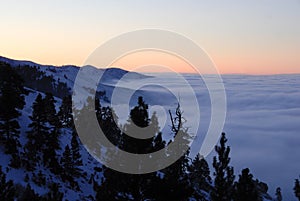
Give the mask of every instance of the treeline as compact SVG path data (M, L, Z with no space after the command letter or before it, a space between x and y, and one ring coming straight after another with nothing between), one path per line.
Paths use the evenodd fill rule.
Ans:
M0 144L0 148L6 155L11 156L8 165L5 169L0 168L1 177L0 184L0 200L63 200L64 194L61 188L62 182L70 189L80 192L78 182L88 180L87 173L83 172L82 157L80 153L80 142L73 126L71 95L64 98L58 112L56 108L57 103L54 97L51 93L41 94L37 95L32 105L32 111L28 117L30 121L24 126L29 129L21 136L20 123L26 124L26 121L21 122L20 118L25 105L25 97L30 93L24 87L24 81L18 73L6 63L0 63ZM25 174L23 180L27 185L23 186L18 183L13 183L16 181L6 179L6 174L14 169L17 170L24 170ZM66 130L71 131L70 142L66 141L62 141L62 135ZM42 195L36 193L31 183L48 191Z
M66 96L68 94L70 94L71 89L69 88L65 82L61 82L58 78L58 80L54 79L53 75L47 75L44 71L43 72L39 66L28 66L30 65L20 66L20 65L15 67L16 72L18 73L23 80L24 81L24 85L28 87L29 88L39 91L47 93L52 93L54 96L62 98ZM55 72L55 69L51 70Z
M163 201L168 200L176 200L180 201L189 200L207 200L218 201L222 200L227 201L231 200L238 201L258 201L267 198L271 199L267 194L268 188L266 184L254 179L247 167L243 171L236 182L233 168L230 164L230 147L226 145L227 140L224 132L221 137L220 142L215 148L217 155L213 160L213 178L211 178L209 166L206 160L198 154L195 158L189 158L189 135L183 125L182 118L182 113L179 105L171 119L173 119L172 125L173 139L175 138L181 142L178 146L180 151L186 147L188 151L184 154L174 163L168 167L157 172L145 174L139 174L135 175L122 173L113 170L109 168L104 168L104 180L95 187L97 192L96 199L100 200L159 200ZM130 120L124 126L122 130L117 128L117 122L112 123L114 133L106 134L114 136L114 142L117 147L128 152L140 154L154 152L162 149L173 141L167 142L163 140L155 113L149 118L148 115L148 107L141 97L138 99L138 105L131 110L130 115ZM127 135L126 132L130 132L133 128L133 123L140 127L147 127L149 132L155 137L145 140L138 140ZM167 151L165 156L181 154L181 152L178 153ZM104 123L102 118L98 118L101 126ZM105 121L114 122L109 118L105 118ZM121 159L119 164L122 165Z
M234 169L230 164L230 148L227 144L226 134L222 133L219 143L215 148L216 155L213 159L212 171L205 159L199 155L191 159L189 153L189 135L182 122L182 113L179 105L172 114L171 130L173 138L180 139L180 150L184 149L188 150L185 154L177 153L167 149L165 156L180 154L179 159L167 168L149 174L128 174L115 171L100 164L91 172L86 172L82 151L84 150L76 132L72 112L72 103L71 96L64 97L58 111L56 109L57 104L53 95L49 93L37 95L32 105L32 111L29 116L28 129L23 140L20 134L20 116L25 104L25 98L29 92L24 89L24 83L18 73L6 63L0 63L0 147L10 158L9 165L4 169L0 167L0 200L64 200L65 196L61 183L78 193L81 200L101 200L105 201L126 200L151 200L164 201L168 200L181 201L188 200L211 201L259 201L265 199L272 199L268 194L268 186L253 177L248 168L243 169L238 176L234 176ZM137 105L130 112L129 118L126 124L119 128L113 109L109 107L101 106L99 99L88 98L86 102L80 110L74 111L82 114L91 112L95 113L99 124L108 139L119 149L136 154L152 153L167 147L173 140L166 142L160 130L157 117L155 113L149 116L148 106L140 96ZM8 179L6 174L13 169L21 169L25 171L24 179L25 187ZM142 140L131 137L125 133L135 132L135 125L146 129L153 137ZM82 185L92 185L95 195L85 195ZM294 186L295 195L300 201L300 189L299 180L297 179ZM30 184L46 188L47 192L38 194ZM78 122L79 126L89 129L89 119ZM282 200L281 191L278 187L275 196L278 201ZM125 159L112 156L111 160L118 160L121 166ZM66 137L66 131L72 135ZM93 132L92 128L87 132Z

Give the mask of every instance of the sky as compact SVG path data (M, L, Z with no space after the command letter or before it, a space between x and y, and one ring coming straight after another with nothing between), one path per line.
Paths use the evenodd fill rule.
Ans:
M216 0L189 0L185 1L175 0L158 1L124 0L105 1L95 0L66 0L62 1L56 0L47 0L43 1L33 0L22 1L12 0L0 0L1 7L0 18L1 29L0 34L0 55L15 59L29 60L43 64L63 65L72 64L80 66L84 64L89 55L104 42L123 33L143 29L160 29L172 31L180 34L192 40L205 50L215 64L219 72L225 74L279 74L300 73L300 0L260 0L246 1L230 0L226 1ZM143 60L143 54L126 55L130 58L122 58L114 65L127 69L134 68L136 58ZM182 61L176 62L176 58L172 60L175 69L181 72L190 72ZM167 63L162 60L171 60L165 55L156 56L154 63Z

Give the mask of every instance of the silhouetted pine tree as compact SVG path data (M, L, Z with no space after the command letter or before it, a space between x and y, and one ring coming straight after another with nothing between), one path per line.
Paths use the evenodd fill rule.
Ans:
M30 117L31 121L32 121L29 125L30 130L27 132L27 136L28 140L25 146L25 158L29 159L25 164L28 170L33 170L36 163L41 161L44 166L49 167L52 172L57 173L59 170L59 165L56 151L60 149L59 140L60 132L59 127L59 123L55 108L55 101L53 95L49 93L47 93L44 99L39 93L32 107L33 111Z
M138 101L137 105L130 112L130 118L125 126L125 131L123 139L124 140L123 144L124 144L123 148L133 153L148 153L150 156L152 152L158 151L165 147L165 143L162 138L162 134L160 131L159 125L156 113L153 113L150 119L149 118L148 106L145 102L142 97L138 97ZM129 184L128 189L135 199L139 200L143 200L147 199L151 200L156 199L157 195L157 191L158 183L160 183L160 179L157 174L157 171L152 173L145 174L139 175L129 175L130 186ZM135 139L126 135L126 132L135 132L140 135L145 134L142 132L147 132L151 137L147 139ZM140 128L146 129L139 131L135 130L134 125ZM142 160L141 162L140 162L143 167ZM157 161L158 164L161 161Z
M15 188L12 180L7 181L6 179L6 175L3 171L2 173L2 168L0 165L0 196L1 200L9 201L13 201L15 196Z
M162 193L158 195L157 199L160 200L176 200L176 199L184 201L189 200L190 196L191 198L193 193L193 188L190 184L187 173L187 164L185 161L185 156L184 156L167 168L163 170L162 171L164 175L162 180L162 184L161 189L162 189Z
M74 108L75 117L76 125L76 130L78 134L82 133L86 136L85 139L85 145L90 148L95 150L98 154L101 154L99 146L99 142L97 140L99 137L98 133L95 132L95 127L99 126L98 122L93 119L94 116L96 111L95 108L95 101L92 97L88 97L85 102L82 108L80 109Z
M45 186L46 184L46 178L44 174L43 174L41 170L38 172L38 174L33 173L32 176L32 181L36 184L41 187L41 186Z
M126 185L126 178L125 174L124 174L103 166L103 174L105 179L102 181L100 185L94 180L94 188L97 193L96 196L96 200L101 201L129 200L128 196L125 192ZM96 99L95 104L95 112L100 126L106 136L111 143L118 147L122 147L121 136L121 132L113 118L113 110L109 107L101 107L99 99ZM119 160L114 156L110 156L109 160Z
M74 130L72 134L71 145L72 160L73 164L73 176L77 177L81 176L81 168L79 168L83 165L82 162L81 155L79 149L78 137L76 132Z
M96 97L95 100L95 110L98 121L100 121L104 118L102 118L102 114L103 114L101 105L100 100L100 99Z
M208 164L205 159L198 154L194 159L189 167L189 179L194 190L193 197L197 200L206 200L206 195L210 192L211 188L211 181L210 172Z
M126 192L126 180L123 179L125 179L124 174L121 173L108 168L104 166L103 167L103 174L104 178L101 182L99 186L97 182L94 183L94 188L96 192L96 200L99 201L125 201L130 200L130 192Z
M43 161L44 165L49 167L52 172L57 173L59 170L59 166L58 159L56 151L60 149L59 139L60 135L60 129L59 131L60 124L58 116L56 112L55 105L56 101L51 93L46 93L46 95L44 99L43 100L44 104L45 120L46 121L48 125L49 131L46 137L45 138L45 144L42 151L43 153Z
M130 118L133 122L136 125L142 128L147 127L149 124L149 119L148 108L148 104L145 103L143 99L144 98L140 96L139 98L138 96L138 105L131 110L130 114Z
M73 123L72 106L72 99L71 95L70 95L63 98L62 103L59 109L58 116L60 123L61 126L66 127L73 128Z
M279 186L276 190L275 197L276 195L276 199L274 200L278 201L282 201L282 198L281 189Z
M31 188L30 184L27 184L27 185L24 192L22 194L19 198L18 201L40 201L41 199L41 197L36 194L34 190Z
M45 141L45 146L43 150L43 153L44 165L50 168L51 172L56 173L58 173L60 170L60 166L58 161L57 150L60 150L59 138L60 134L59 129L55 128L49 133Z
M254 182L260 197L259 200L262 201L263 201L264 196L265 197L271 199L271 198L268 194L268 188L269 188L267 184L258 180L257 178Z
M46 93L46 95L44 99L44 109L46 120L50 125L53 128L58 128L59 126L59 121L55 107L56 100L55 100L53 95L51 94L53 93Z
M41 153L42 149L43 150L46 143L46 139L48 134L49 134L49 128L48 128L44 109L45 107L45 103L43 99L41 94L38 94L32 107L33 111L32 110L32 115L29 117L32 122L27 126L31 129L27 132L27 138L28 140L25 146L25 151L24 155L25 163L25 167L29 170L33 170L38 162L40 162L42 158Z
M67 146L66 144L66 146L64 150L63 155L61 159L61 166L63 169L64 174L63 172L63 174L67 177L72 177L73 168L72 155L71 151L68 144Z
M295 182L294 188L293 188L295 195L298 199L300 201L300 184L299 179L296 179Z
M211 200L214 201L231 201L233 197L234 189L233 185L235 176L234 177L234 172L233 167L229 166L230 160L229 154L230 152L230 147L226 145L227 140L224 132L222 135L220 141L220 146L215 146L215 151L217 152L218 156L213 158L214 175L215 177L214 182L214 186L210 194L211 196Z
M64 150L63 155L60 162L62 170L61 175L61 177L64 182L68 181L71 186L74 190L80 190L78 184L74 179L77 175L75 173L74 164L72 156L72 152L69 146L70 145L66 145L65 149Z
M242 175L239 175L239 179L237 183L236 181L236 190L234 198L235 201L257 201L261 200L257 187L254 180L253 181L253 176L248 168L246 168L242 170Z
M155 133L155 135L153 139L153 146L151 152L153 152L161 150L165 148L166 144L166 143L163 139L162 132L160 130L158 119L156 115L156 112L154 112L151 117L150 122L149 129L148 129L151 133ZM164 159L162 155L162 158L157 160L156 162L159 166L161 164Z
M182 116L182 112L179 103L175 112L174 118L171 112L169 110L172 126L172 130L174 134L174 138L176 138L177 144L176 148L172 150L167 149L167 156L172 157L179 158L177 161L168 167L162 170L164 176L162 182L163 182L161 188L163 192L155 199L164 200L189 200L193 193L193 188L190 184L189 178L187 173L189 164L189 147L190 137L187 132L187 130L183 126L184 120Z
M129 136L130 133L137 133L142 136L145 133L143 133L138 129L141 128L145 128L149 126L150 121L148 111L148 106L144 101L142 97L138 97L138 105L133 108L130 112L130 117L124 127L124 131L123 138L124 142L123 143L124 146L122 147L124 150L132 153L141 154L147 153L151 152L152 146L153 138L143 139L139 139ZM149 128L147 130L143 132L150 132Z
M118 126L117 127L118 121L117 123L118 119L112 108L108 107L101 107L100 101L97 97L95 100L95 110L98 121L100 126L104 133L111 143L118 147L122 147L122 140L121 132Z
M52 172L57 173L59 170L59 165L56 151L60 149L59 138L60 134L60 130L59 129L60 125L58 117L56 112L55 105L56 101L51 93L47 93L44 99L43 100L44 103L45 121L47 123L49 130L48 134L45 137L45 144L42 148L43 156L43 162L45 166L49 167Z
M64 196L64 193L60 192L59 187L60 189L60 185L56 183L52 183L49 188L49 192L46 194L42 200L45 201L62 201Z
M150 121L148 117L148 105L144 102L142 97L139 96L138 105L131 110L130 114L130 118L125 126L124 132L121 136L119 135L120 131L113 120L113 114L109 108L102 107L102 111L98 113L100 124L108 137L110 139L121 149L134 153L150 153L164 146L164 142L159 132L158 120L155 121L155 117L152 118L153 122ZM154 187L154 182L157 178L156 173L143 174L139 175L121 173L104 167L104 180L100 186L98 186L96 200L153 200L155 195ZM134 125L139 127L146 128L145 132L150 132L153 137L145 140L136 139L125 134L128 132L137 132L134 127ZM120 136L116 138L110 136L111 135ZM117 160L119 159L112 158L112 160ZM143 133L139 133L137 134L143 135ZM121 159L119 163L122 163ZM110 127L109 125L114 125Z
M12 155L11 164L9 164L17 169L20 165L20 157L19 153L20 141L19 143L20 126L18 122L18 118L21 115L20 110L22 110L25 104L24 99L24 95L26 91L23 86L23 81L14 69L8 64L0 62L0 142L5 145L5 152Z

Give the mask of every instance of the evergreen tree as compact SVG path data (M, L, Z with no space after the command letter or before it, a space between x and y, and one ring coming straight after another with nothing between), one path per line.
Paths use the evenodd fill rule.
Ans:
M46 121L49 122L50 125L52 129L58 128L59 126L59 121L58 117L56 113L55 104L56 102L53 95L50 93L46 93L46 95L44 99L43 98L44 104L44 109Z
M59 109L58 116L60 123L63 127L67 127L72 128L74 127L73 123L72 106L72 99L71 95L67 95L69 96L64 97L62 101L62 103Z
M164 142L158 128L158 120L155 121L155 117L152 118L153 122L150 121L148 117L148 105L144 102L142 97L139 97L137 106L132 109L130 113L130 118L124 127L124 132L120 136L120 131L117 127L114 116L113 112L110 108L104 107L100 110L96 110L96 111L101 127L109 139L115 143L119 148L132 153L150 153L164 146ZM153 173L138 175L121 173L104 167L103 173L105 178L101 185L97 187L97 194L96 199L101 200L153 200L155 195L154 190L153 192L154 183L157 179L157 173ZM151 132L152 138L146 139L136 139L126 134L128 132L139 132L135 130L135 126L142 128L145 128L144 132ZM119 159L112 158L112 160L117 160ZM145 133L137 133L142 135ZM119 160L121 164L123 162Z
M62 201L64 196L65 195L61 192L59 190L60 187L59 184L55 183L52 183L49 188L49 192L46 194L42 200L47 201Z
M75 117L77 117L73 120L76 121L76 129L77 133L84 133L89 136L85 140L85 145L90 148L94 149L98 153L96 154L101 154L99 146L99 143L94 139L98 139L99 137L97 133L95 133L95 127L99 126L98 122L95 122L92 118L93 114L94 116L96 111L95 108L95 101L92 97L88 97L84 103L83 107L79 110L79 109L74 108Z
M257 187L253 179L253 175L251 173L250 175L250 170L247 168L242 170L242 175L239 176L239 180L240 181L236 182L236 192L234 198L235 201L257 201L261 200Z
M46 178L44 174L43 174L41 170L38 172L38 174L33 173L32 177L32 181L36 184L41 187L41 186L45 186L46 182Z
M101 102L100 104L100 99L96 97L95 100L95 110L98 121L101 121L103 119L105 118L102 118L103 112L102 111Z
M133 108L130 112L130 117L124 127L123 142L124 147L122 147L124 150L132 153L143 154L151 152L152 146L153 138L143 139L138 139L130 136L128 135L132 133L142 135L145 133L141 133L141 128L145 128L144 132L150 132L149 127L148 128L150 121L148 111L148 106L144 101L142 97L138 97L138 105Z
M276 201L282 201L282 198L281 189L279 186L276 190L276 194L275 192L276 197Z
M69 147L69 145L66 145L65 149L64 150L63 155L61 159L61 163L63 170L66 174L71 174L72 171L73 173L73 167L72 156L71 151Z
M24 162L27 170L33 170L36 164L42 159L41 156L41 151L44 150L44 147L46 143L47 136L49 132L49 128L48 128L44 109L45 105L41 94L38 94L32 107L33 111L32 110L32 115L29 117L32 122L27 126L31 129L27 132L27 138L28 140L25 146L25 154L24 158L28 160Z
M7 181L6 179L6 175L3 171L2 173L2 168L0 165L0 196L1 200L9 201L13 201L15 196L15 188L12 180Z
M262 201L263 201L263 196L269 196L268 193L268 188L269 188L267 184L258 180L257 178L254 182L258 192L259 196L259 200Z
M101 201L124 200L128 200L128 197L126 197L125 189L127 184L127 180L126 174L124 174L103 166L103 171L104 179L100 185L94 180L94 188L97 193L96 196L96 200ZM121 132L113 118L113 110L109 107L101 107L99 99L96 99L95 104L95 112L100 126L107 138L116 146L122 148L122 139ZM109 160L119 160L114 156L110 156Z
M144 98L140 96L139 98L138 96L138 105L131 110L130 114L130 118L133 122L136 125L142 128L147 127L149 125L148 104L145 103L143 99Z
M178 143L176 148L173 150L168 149L166 155L170 157L180 158L176 162L171 165L163 170L164 175L161 186L162 192L156 199L161 200L189 200L193 193L193 188L190 184L189 178L187 173L189 164L189 146L190 138L186 130L183 126L183 121L182 112L179 103L175 111L175 115L174 118L171 111L169 111L172 126L172 130L176 139Z
M22 155L18 152L16 153L12 153L11 155L11 159L9 165L10 167L15 168L20 168L22 164L22 160L20 155Z
M117 124L118 124L118 119L115 114L113 109L109 107L101 107L99 100L99 99L96 98L95 106L96 114L99 124L104 133L111 143L118 147L123 147L122 140L121 132Z
M299 179L296 179L295 182L294 188L293 188L295 196L297 197L299 201L300 201L300 184Z
M74 165L72 156L72 152L69 146L70 145L66 145L65 149L63 153L63 155L61 159L61 163L62 171L61 177L63 181L68 181L70 184L72 188L79 190L79 186L78 185L76 181L75 183L74 177L77 175L74 175Z
M194 159L189 167L189 179L194 189L194 193L193 197L198 200L205 200L205 196L203 193L203 191L208 192L206 193L210 192L211 188L211 181L210 172L208 164L205 159L198 154Z
M138 101L137 105L130 112L130 118L127 125L125 125L125 134L123 137L124 142L122 143L124 144L123 148L133 153L148 153L151 157L151 153L159 150L165 148L165 143L162 138L162 134L160 131L159 125L156 113L154 113L149 120L148 104L146 104L142 97L138 97ZM127 191L137 200L143 200L147 199L152 200L156 198L157 191L158 183L160 182L160 178L158 177L156 172L151 173L140 175L131 175L128 179L130 184ZM135 132L140 135L144 135L143 131L153 137L146 139L135 139L127 136L126 132ZM135 130L135 126L144 129L142 130ZM143 165L141 161L141 165ZM159 163L159 161L156 162Z
M27 184L27 185L24 192L21 195L18 200L21 201L40 201L41 199L35 192L31 187L30 184Z
M78 137L76 132L74 130L72 134L71 145L72 160L73 164L73 175L77 177L79 177L81 175L81 171L80 167L83 165L82 162L81 156L79 148Z
M230 160L229 154L230 152L230 147L226 145L227 140L224 132L222 135L220 141L220 146L216 146L215 149L218 155L218 157L215 156L213 159L214 175L215 177L214 182L214 186L211 192L211 200L214 201L231 201L233 197L234 189L233 187L234 177L235 179L233 167L229 166Z
M43 150L43 162L45 166L50 168L50 170L54 173L58 173L60 170L60 168L57 155L57 150L60 150L59 137L60 133L58 129L56 128L50 132L45 140L45 146Z
M56 101L51 93L46 93L46 95L44 99L43 98L44 105L45 121L49 130L45 137L45 143L43 147L42 146L43 164L48 167L49 167L52 172L57 173L59 170L59 166L58 159L56 151L60 150L59 138L60 136L60 131L59 129L60 125L58 117L56 113L55 105Z
M20 147L19 137L20 131L20 126L17 119L21 116L20 110L22 110L25 104L24 95L26 91L23 86L23 81L13 68L8 64L0 62L0 142L4 143L6 153L15 154L15 159L19 159L19 154L18 147Z
M156 112L154 112L151 117L150 122L149 128L147 129L151 132L149 133L155 133L152 144L151 152L154 152L164 149L166 147L166 143L164 139L163 140L163 135L161 131L160 130L158 119L156 115ZM163 155L162 157L157 159L155 162L158 165L156 166L160 166L163 162L165 159ZM160 179L159 177L155 179ZM152 155L151 153L149 154Z
M41 161L44 166L49 167L52 172L58 172L59 168L58 160L56 151L60 149L59 140L60 133L57 115L56 114L54 97L49 93L44 98L39 93L32 107L33 110L30 118L32 122L29 125L30 130L27 133L27 138L28 140L25 146L25 157L29 161L25 161L25 165L28 170L33 170L36 163Z

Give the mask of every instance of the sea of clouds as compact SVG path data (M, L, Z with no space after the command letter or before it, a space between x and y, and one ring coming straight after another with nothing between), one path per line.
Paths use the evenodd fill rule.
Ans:
M264 76L242 75L222 75L226 97L226 116L223 129L227 136L228 140L228 144L231 148L231 163L235 168L236 175L240 174L242 169L248 167L255 178L267 183L269 187L269 193L274 196L276 187L281 187L284 198L284 200L294 200L293 187L295 178L299 178L300 172L300 75L295 74L293 75L268 75ZM167 75L162 76L147 77L148 81L142 80L127 80L126 87L123 89L124 95L131 91L132 95L129 100L123 100L121 95L115 102L114 108L116 109L119 118L118 122L124 124L128 118L128 108L122 107L129 103L132 106L136 105L138 96L142 95L150 107L151 112L156 111L159 119L161 128L166 138L170 138L172 134L170 131L170 120L168 116L168 109L175 110L178 102L191 101L182 108L184 116L186 120L185 125L189 130L195 141L192 148L191 154L194 155L198 153L208 129L211 119L211 104L210 93L205 84L204 79L197 75L189 74L183 75L188 85L194 89L192 94L185 84L178 82L178 78ZM190 100L196 95L199 104L200 114L197 114L196 105ZM206 157L210 164L215 152L213 151ZM112 87L106 92L109 97L116 88ZM196 133L193 128L199 127ZM195 116L200 115L200 121ZM118 93L123 94L121 89ZM131 87L130 82L134 82Z
M260 76L243 76L239 75L229 76L223 76L227 97L227 115L224 130L228 135L230 145L232 149L231 155L232 159L232 163L239 172L242 168L249 167L255 177L267 182L269 186L269 193L274 195L276 187L281 186L285 200L294 200L294 195L292 190L294 183L294 179L299 178L300 172L300 75L282 75Z

